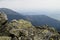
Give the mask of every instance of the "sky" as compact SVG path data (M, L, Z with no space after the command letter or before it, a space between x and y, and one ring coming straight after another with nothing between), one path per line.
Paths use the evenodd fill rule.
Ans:
M0 8L8 8L24 14L33 14L34 13L34 14L48 14L48 15L53 17L54 16L55 18L57 17L59 20L60 16L59 16L59 18L56 16L55 15L60 15L60 0L0 0ZM27 13L30 12L30 13ZM56 14L54 15L54 14ZM31 12L32 12L32 13Z
M30 10L28 11L35 10L44 10L42 11L46 10L50 11L55 10L53 11L60 10L60 0L0 0L0 8L9 8L15 10L20 10L25 11Z

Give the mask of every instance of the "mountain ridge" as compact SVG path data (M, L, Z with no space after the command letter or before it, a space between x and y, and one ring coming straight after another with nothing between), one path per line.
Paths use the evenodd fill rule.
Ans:
M39 15L35 16L37 15L31 16L32 15L28 16L27 16L29 21L31 21L33 25L37 26L42 25L49 24L47 25L52 26L57 29L60 30L60 21L54 19L44 15L37 16Z
M25 16L19 13L7 8L0 8L0 12L5 12L3 13L7 14L9 20L10 19L9 21L15 19L25 19Z
M60 30L60 21L56 20L45 15L33 15L35 16L31 15L25 15L19 14L19 13L9 9L4 8L0 8L0 11L2 11L7 14L9 21L13 20L14 19L18 19L16 20L20 19L24 19L29 21L35 26L39 26L47 24L50 26L51 26L57 29L58 30Z

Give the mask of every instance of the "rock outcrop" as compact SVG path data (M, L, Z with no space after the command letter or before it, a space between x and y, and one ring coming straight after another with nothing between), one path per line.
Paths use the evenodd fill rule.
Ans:
M27 21L22 19L18 20L15 19L10 22L8 22L8 19L6 14L2 13L0 13L0 36L6 36L11 37L11 40L60 40L60 34L57 32L59 31L57 31L52 27L50 27L47 25L36 27L31 24L31 22Z
M8 20L7 15L2 12L0 12L0 25L6 24L4 23Z

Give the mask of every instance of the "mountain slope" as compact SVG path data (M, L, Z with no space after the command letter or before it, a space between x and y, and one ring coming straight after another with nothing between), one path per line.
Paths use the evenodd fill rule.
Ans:
M9 21L11 21L13 19L25 19L31 21L31 23L35 26L39 26L47 24L50 26L52 26L58 30L60 30L60 21L54 19L44 15L28 15L24 16L26 15L21 15L21 14L12 10L5 8L0 8L0 12L1 11L7 14Z
M3 12L7 14L9 21L13 19L25 19L25 16L21 15L21 14L10 9L4 8L0 8L0 12Z
M38 26L48 24L48 25L53 27L57 29L58 30L60 30L60 21L54 19L44 15L28 15L30 16L26 16L28 20L32 22L33 25Z

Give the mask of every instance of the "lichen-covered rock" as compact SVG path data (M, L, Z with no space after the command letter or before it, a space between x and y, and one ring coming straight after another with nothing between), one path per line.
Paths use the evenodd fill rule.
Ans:
M59 36L57 36L58 35L58 32L53 27L43 26L42 27L35 27L30 23L28 21L25 21L25 20L15 20L15 21L12 21L10 25L12 24L14 24L12 25L12 30L10 30L10 33L15 35L15 36L17 36L17 37L21 37L21 40L53 40L51 38L53 38L54 40L56 39L58 39ZM54 36L55 37L55 39L52 37L52 35L56 35ZM16 26L16 28L14 26ZM16 29L16 28L18 28ZM13 29L14 29L14 30ZM56 37L57 36L57 37Z
M7 15L1 12L0 15L0 36L8 36L12 38L11 40L60 40L60 34L52 27L50 27L47 25L36 27L31 24L31 22L21 19L19 20L15 20L15 19L10 22L7 22L8 18L7 20Z
M13 20L10 22L9 23L8 25L7 23L6 30L11 36L12 33L15 37L19 37L23 36L24 38L24 36L27 37L28 37L28 31L33 31L33 27L34 28L32 24L29 22L25 20L21 20L23 19L19 20Z
M59 36L56 35L59 35L57 31L52 27L46 26L39 27L35 27L29 22L25 20L20 19L22 20L14 20L8 24L7 30L8 28L10 33L15 35L16 37L20 37L21 39L19 40L53 40L50 38L53 38L55 40L52 36L53 35L57 40ZM56 38L56 36L57 36L57 37Z
M0 12L0 25L4 24L8 19L6 14L4 12Z
M7 20L8 20L7 16L4 12L0 12L0 36L5 35L7 35L3 32L5 32L5 28L6 26L4 25L7 25Z

